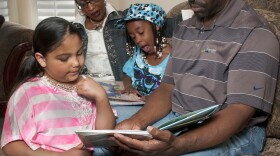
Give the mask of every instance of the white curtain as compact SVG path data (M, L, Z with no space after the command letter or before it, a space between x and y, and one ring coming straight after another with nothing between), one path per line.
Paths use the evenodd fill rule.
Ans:
M8 5L7 0L0 0L0 15L3 15L4 16L6 21L10 21L9 20Z
M75 18L75 8L76 8L74 0L6 0L4 1L8 1L9 17L11 22L18 23L32 29L34 29L38 23L39 22L44 19L51 16L58 16L66 19L72 22ZM2 0L0 0L1 3Z
M38 17L38 21L40 21L48 17L55 16L61 17L64 18L69 21L74 21L75 17L75 4L74 0L37 0Z

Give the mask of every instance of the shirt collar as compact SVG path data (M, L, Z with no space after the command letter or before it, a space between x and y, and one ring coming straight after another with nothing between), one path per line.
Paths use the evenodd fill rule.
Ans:
M219 26L228 27L232 24L235 19L239 14L241 9L244 7L245 3L241 0L230 0L226 7L224 8L219 16L214 22L214 24L209 28L210 30L214 28L214 26ZM199 29L203 28L203 23L195 16L194 16L190 19L189 26L193 26Z

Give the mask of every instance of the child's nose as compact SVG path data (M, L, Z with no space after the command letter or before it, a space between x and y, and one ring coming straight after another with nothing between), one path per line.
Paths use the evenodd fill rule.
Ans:
M95 9L95 5L90 3L87 3L87 6L88 10L93 10L94 7Z
M142 41L141 37L136 37L135 40L136 44L138 44Z
M72 66L75 67L79 66L79 60L77 59L73 59L73 61Z

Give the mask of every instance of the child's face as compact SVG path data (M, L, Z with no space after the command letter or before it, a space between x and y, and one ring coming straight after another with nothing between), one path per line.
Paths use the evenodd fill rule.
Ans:
M82 50L82 43L80 39L77 34L73 34L71 35L67 35L66 34L65 39L59 47L52 51L47 54L46 57L42 57L41 59L36 58L40 64L44 69L46 74L53 79L57 81L66 83L75 81L78 77L80 71L84 64L84 54ZM37 53L34 55L39 54L40 56L40 53Z
M140 47L143 51L149 54L153 54L155 52L154 45L154 37L152 27L150 23L150 22L143 20L140 20L136 21L131 21L126 24L127 29L128 33L133 40L136 45Z

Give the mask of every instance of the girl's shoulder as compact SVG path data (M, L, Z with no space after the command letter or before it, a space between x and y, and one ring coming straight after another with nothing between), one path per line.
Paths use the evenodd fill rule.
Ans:
M28 80L19 86L16 91L21 90L29 91L31 88L39 88L44 86L44 84L42 82L42 78L40 77L35 77L28 79Z

